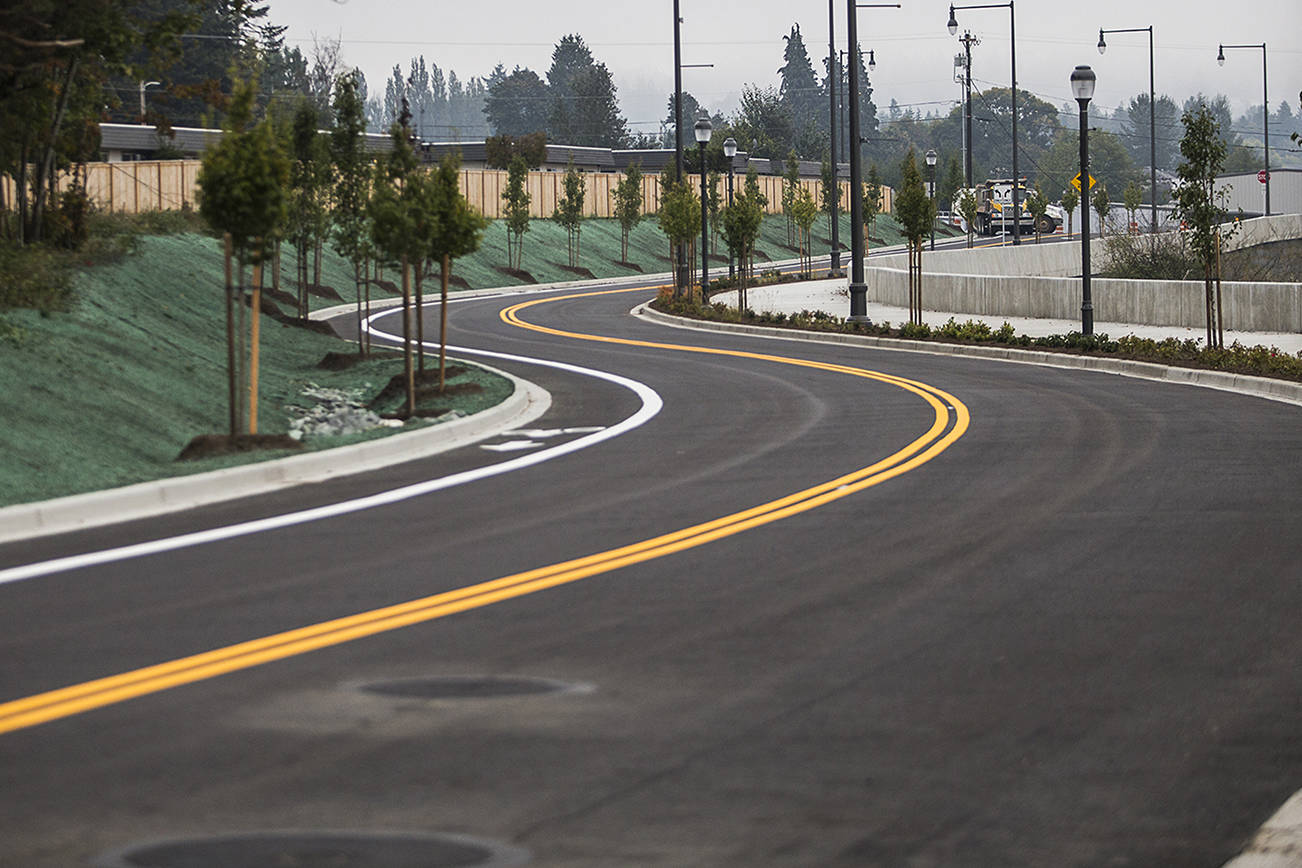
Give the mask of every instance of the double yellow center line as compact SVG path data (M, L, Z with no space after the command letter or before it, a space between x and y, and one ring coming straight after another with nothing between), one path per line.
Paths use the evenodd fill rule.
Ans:
M948 393L915 381L853 367L766 354L630 340L564 332L528 323L518 318L521 310L556 299L537 300L507 308L500 316L518 327L571 338L687 352L726 355L818 369L888 383L917 395L933 408L935 420L926 432L895 453L859 470L752 508L618 548L464 587L459 589L316 624L0 704L0 733L15 731L137 697L500 602L669 555L804 512L899 476L939 455L967 431L969 416L965 406ZM605 293L584 293L562 297L569 299Z

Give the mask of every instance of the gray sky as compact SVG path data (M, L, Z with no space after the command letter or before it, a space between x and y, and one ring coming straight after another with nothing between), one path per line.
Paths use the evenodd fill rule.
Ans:
M308 55L314 37L341 39L345 63L363 69L373 93L381 90L395 62L405 68L416 54L463 79L485 75L497 64L528 66L545 77L554 44L567 33L578 33L613 74L624 113L635 131L656 131L673 84L672 3L622 0L570 0L556 4L503 0L484 4L394 0L271 0L271 19L289 27L285 37ZM1216 64L1217 43L1268 43L1269 100L1273 108L1286 99L1296 112L1302 81L1302 3L1297 0L1148 0L1092 0L1085 2L1022 0L1016 8L1018 78L1020 86L1058 105L1070 101L1068 78L1075 64L1090 64L1099 78L1095 101L1109 109L1148 88L1147 33L1110 35L1104 57L1096 49L1099 28L1155 27L1156 88L1180 101L1196 92L1227 94L1237 114L1262 100L1261 50L1229 50L1224 68ZM683 86L711 109L731 113L744 84L776 85L785 34L798 22L818 74L827 48L828 4L753 0L743 5L681 0L683 63L714 63L713 69L685 69ZM875 50L878 67L872 77L879 112L893 99L921 110L946 110L960 98L951 74L958 41L947 33L947 0L901 0L904 8L860 9L858 21L861 44ZM1009 84L1009 14L1005 8L958 11L959 35L967 28L983 41L973 53L973 74L983 87ZM845 49L846 3L834 0L838 49Z

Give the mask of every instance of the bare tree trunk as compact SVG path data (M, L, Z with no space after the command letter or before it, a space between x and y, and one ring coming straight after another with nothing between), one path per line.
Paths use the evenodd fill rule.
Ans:
M261 293L263 277L263 263L260 255L253 267L252 301L250 311L249 404L249 434L256 434L258 426L260 322ZM256 241L261 249L261 238Z
M54 149L66 111L70 95L72 79L80 58L75 56L70 59L65 76L50 134L41 165L38 170L32 213L33 230L31 236L33 240L41 241L45 202L49 193L44 188L47 176L52 176L54 169Z
M359 357L365 357L364 328L364 322L362 314L362 283L363 263L353 262L355 286L357 329L357 340L359 352Z
M415 398L413 360L411 340L411 303L410 268L407 256L403 255L401 263L401 281L403 305L403 344L406 399L406 418L412 418L415 414Z
M235 282L237 301L237 371L238 383L246 383L246 355L245 325L247 304L243 284L244 254L242 250L236 256L237 270ZM236 403L239 415L239 429L242 434L246 429L246 421L243 402L237 398Z
M424 374L424 346L423 323L423 279L426 263L423 259L416 265L415 280L415 302L417 362L419 371Z
M444 391L445 383L448 307L448 286L450 274L450 258L446 253L442 258L441 266L440 315L440 341L439 364L439 391L441 395Z
M238 394L235 343L235 300L232 282L231 264L232 254L231 237L229 233L224 233L224 264L225 286L227 354L229 429L229 436L232 440L238 433Z
M322 241L319 237L315 239L314 252L313 280L312 286L319 288L321 284L322 254L322 249L323 245ZM305 308L304 319L306 316L306 310Z

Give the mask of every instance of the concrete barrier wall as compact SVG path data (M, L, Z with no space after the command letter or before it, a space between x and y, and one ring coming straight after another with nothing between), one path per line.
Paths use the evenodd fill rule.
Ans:
M923 272L923 309L990 316L1071 319L1080 317L1081 283L1079 277L1059 277L941 274ZM1199 281L1144 281L1095 278L1090 282L1095 321L1201 328L1205 326L1204 285ZM1302 333L1302 283L1222 283L1224 327L1233 330ZM864 273L868 300L900 307L908 307L907 269L873 267Z
M1073 319L1080 318L1081 270L1080 244L1067 243L1030 244L923 253L923 309L990 316ZM1161 281L1094 278L1091 282L1095 321L1201 328L1205 326L1204 284L1200 281ZM1302 283L1223 282L1222 289L1224 327L1234 330L1302 333ZM870 259L864 272L868 300L900 307L908 307L907 252ZM1290 214L1244 221L1227 246L1231 249L1302 237L1302 215ZM1099 263L1104 249L1101 240L1091 241L1091 261Z

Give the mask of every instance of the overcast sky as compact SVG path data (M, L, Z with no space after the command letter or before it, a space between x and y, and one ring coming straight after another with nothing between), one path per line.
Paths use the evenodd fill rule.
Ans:
M488 74L495 64L527 66L545 77L554 44L567 33L578 33L613 74L623 111L634 131L655 132L673 86L672 1L636 2L629 0L563 0L559 3L494 0L485 4L398 0L271 0L271 19L288 27L286 39L310 56L313 38L340 39L346 64L362 68L373 94L381 92L395 62L405 69L416 54L463 79ZM1155 27L1156 88L1180 101L1198 91L1228 95L1237 114L1262 100L1262 58L1260 49L1227 51L1225 67L1216 65L1217 43L1267 43L1271 109L1286 100L1296 113L1302 81L1302 2L1298 0L1147 0L1091 0L1087 2L1024 0L1016 5L1017 65L1019 86L1058 105L1070 101L1069 76L1075 64L1091 64L1098 78L1095 101L1109 109L1148 89L1148 33L1109 35L1106 55L1097 53L1098 29ZM828 40L828 4L754 0L741 4L681 0L683 63L714 63L713 69L684 69L683 86L709 108L731 114L743 85L776 86L784 36L798 22L819 76ZM903 8L864 8L857 15L863 49L875 49L874 100L882 112L893 98L923 111L946 110L960 98L953 76L953 58L960 45L947 33L948 1L902 0ZM1006 8L958 10L959 36L968 28L983 42L973 50L973 75L982 87L1007 86L1010 74L1009 14ZM847 3L834 0L838 49L845 49Z

